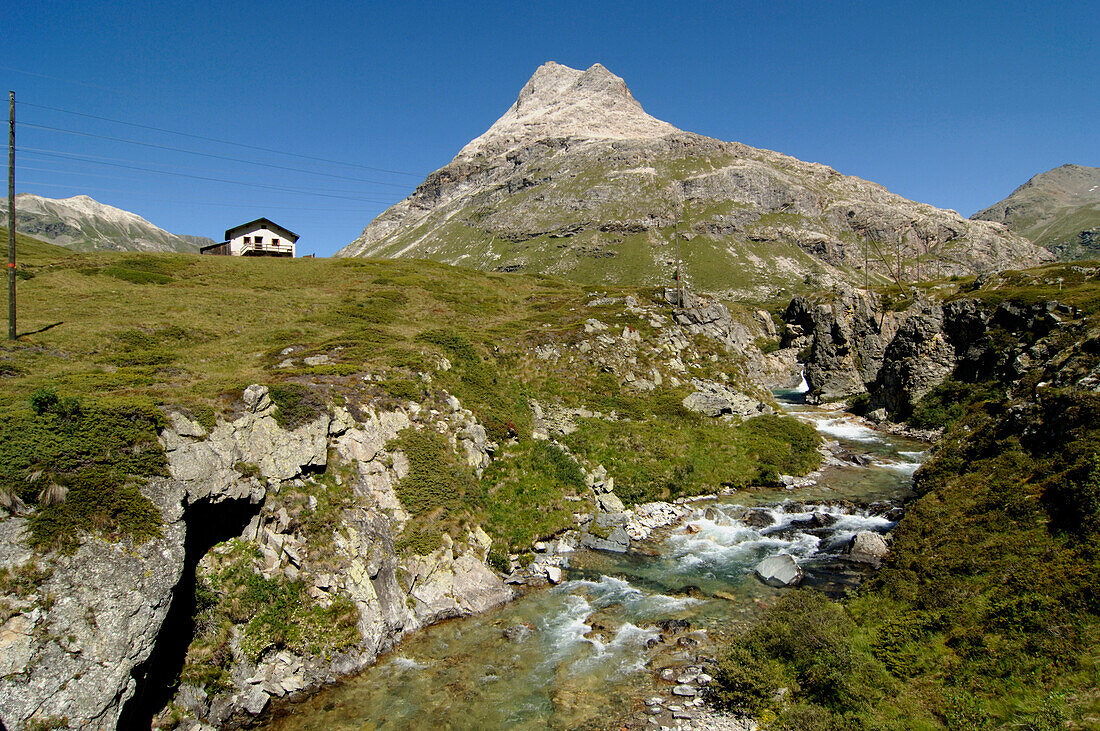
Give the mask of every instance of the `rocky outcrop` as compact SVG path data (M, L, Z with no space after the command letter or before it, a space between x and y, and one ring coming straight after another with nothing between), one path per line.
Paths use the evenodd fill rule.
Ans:
M692 382L697 390L683 399L683 406L688 409L712 417L726 416L730 415L745 418L773 413L774 409L770 406L745 394L740 393L722 384L697 379Z
M0 679L0 719L7 728L21 729L35 722L57 723L66 718L69 728L116 728L121 711L139 689L133 671L149 658L172 601L174 589L183 571L186 526L183 520L185 489L177 480L152 480L142 491L163 514L162 536L140 545L126 540L115 543L99 538L90 538L71 556L34 557L27 553L14 567L34 563L49 571L49 578L13 607L15 612L0 629L0 650L4 671ZM16 527L18 518L9 518L0 525ZM18 542L18 534L7 537Z
M874 381L875 405L885 407L891 414L906 414L913 404L952 374L956 363L955 349L944 334L944 311L937 305L925 305L918 311L908 316L886 348L881 367Z
M992 306L977 299L960 298L945 302L918 297L905 311L887 311L872 293L840 289L832 300L815 301L805 297L795 297L785 312L787 331L785 344L801 349L811 401L829 401L868 393L870 410L882 409L892 416L905 418L919 399L948 378L970 382L997 380L1010 383L1022 377L1032 364L1053 358L1059 346L1050 339L1055 332L1076 326L1077 310L1053 300L1026 305L1008 300Z
M398 557L393 538L407 518L393 488L409 467L401 452L386 451L388 443L404 428L437 416L471 466L484 466L490 445L473 416L455 401L448 415L414 409L380 413L367 404L360 419L341 406L293 429L282 429L266 388L252 385L243 393L239 415L208 430L182 413L171 412L161 437L171 476L149 480L141 489L163 516L161 536L141 544L87 537L73 555L35 555L23 546L23 518L0 519L0 567L38 574L40 583L6 603L0 634L0 722L13 730L37 722L80 728L145 727L166 702L196 720L223 727L264 712L271 699L306 691L366 666L409 631L443 619L483 611L508 599L513 594L485 564L491 540L480 528L473 528L462 543L443 536L443 546L426 556ZM262 580L299 582L308 589L306 599L322 610L342 600L354 608L356 640L320 656L275 648L252 658L242 651L239 627L229 649L232 655L229 688L183 682L172 700L168 694L187 650L197 576L211 575L226 556L243 556ZM327 470L330 447L341 463L337 474L351 475L353 505L339 512L331 535L307 541L300 524L319 503L307 488L322 489L315 476Z
M415 556L405 561L403 566L407 576L409 598L413 603L412 612L419 625L431 624L445 619L482 612L507 601L513 593L504 587L498 576L485 565L492 540L478 527L468 535L465 543L457 545L444 533L442 546L428 556Z
M831 401L860 393L876 378L884 361L887 347L906 318L904 314L884 311L877 296L871 292L840 285L822 297L799 296L793 299L784 313L786 332L783 345L799 349L805 365L805 376L811 397L818 401Z

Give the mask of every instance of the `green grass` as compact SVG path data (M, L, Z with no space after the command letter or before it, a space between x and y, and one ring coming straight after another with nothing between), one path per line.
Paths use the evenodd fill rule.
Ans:
M534 541L552 536L572 527L576 503L564 501L563 497L582 495L586 492L584 476L576 462L555 445L544 441L529 441L506 454L504 459L496 460L486 471L481 484L483 492L481 503L488 533L504 547L517 551L528 550Z
M917 497L898 526L887 565L842 606L806 591L789 595L768 613L760 626L731 643L728 655L715 664L716 700L729 706L751 708L778 729L970 729L1087 727L1100 711L1097 679L1100 675L1100 483L1100 399L1092 393L1057 392L1026 409L1009 409L1003 398L976 403L955 422L930 463L917 474ZM789 704L777 703L774 694L779 687L790 688Z
M724 487L742 488L752 485L773 485L781 473L804 474L819 465L820 457L816 450L818 437L812 428L793 419L774 416L757 417L735 425L712 421L683 411L671 419L667 414L639 420L608 421L601 419L583 419L577 431L563 438L569 447L592 464L602 463L616 479L615 492L627 505L716 492Z
M990 277L982 287L975 289L973 285L963 282L954 298L975 298L988 305L995 306L1005 302L1013 302L1027 306L1054 300L1079 308L1087 316L1100 314L1100 276L1097 272L1096 263L1074 262L1053 264L1022 271L1004 271Z
M136 481L144 477L167 475L167 463L157 437L164 418L147 404L116 401L86 402L43 389L32 404L0 412L0 490L38 508L29 519L30 544L40 549L75 550L83 534L96 533L116 540L126 536L141 541L160 534L161 515L140 492Z

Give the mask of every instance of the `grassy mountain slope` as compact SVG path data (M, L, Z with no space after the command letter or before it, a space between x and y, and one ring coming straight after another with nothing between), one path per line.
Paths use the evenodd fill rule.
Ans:
M976 214L971 218L1000 222L1034 242L1055 252L1060 258L1069 260L1097 258L1100 254L1100 168L1067 164L1035 176L1003 200Z
M865 267L873 279L916 279L1035 264L1050 254L999 227L902 198L873 183L785 155L680 131L647 115L620 79L597 64L584 72L548 63L537 71L505 115L417 188L415 193L378 216L339 256L423 257L490 270L550 273L589 283L656 285L672 279L678 256L684 257L686 278L698 289L760 299L785 295L811 284L828 284L841 278L862 282Z
M201 246L214 242L206 237L182 236L169 233L133 213L100 203L87 196L82 195L67 199L52 199L30 194L17 194L16 199L17 230L53 244L80 251L110 250L115 251L164 251L197 252ZM7 199L3 198L0 221L6 225L8 216Z
M693 377L747 384L743 356L672 324L657 328L638 306L623 306L628 294L650 312L669 307L650 290L611 290L602 300L580 285L548 278L484 272L419 261L245 259L171 254L74 253L54 247L28 245L27 278L20 283L20 340L0 345L0 435L66 427L74 413L110 419L121 413L153 414L158 405L182 408L211 424L217 413L231 419L246 385L263 382L279 389L289 414L301 404L346 400L389 408L415 400L428 408L442 408L449 393L475 414L501 448L500 458L481 481L440 459L426 459L424 483L412 482L403 496L415 518L409 530L419 550L438 542L441 532L471 521L484 523L493 535L518 548L571 525L573 510L563 497L577 486L550 480L560 471L532 438L533 416L529 401L618 415L610 426L599 418L580 419L571 446L579 459L632 470L637 479L623 479L622 496L628 503L712 491L724 484L745 485L812 468L817 456L808 442L808 462L787 442L793 433L752 424L716 425L681 406ZM635 445L648 440L699 438L715 445L711 454L673 453L640 464ZM34 465L0 453L0 483L33 501L39 487L23 481ZM658 337L666 330L683 333L687 347L672 356ZM437 505L437 481L462 487L464 498ZM39 425L30 405L48 388L56 395L42 411L53 421ZM409 443L410 454L446 454L450 448L432 443ZM616 336L587 334L585 322L598 317ZM663 384L645 389L636 384L663 371ZM638 332L636 346L619 341L618 332ZM697 461L697 471L676 469L685 460ZM326 362L308 365L310 356L324 356Z

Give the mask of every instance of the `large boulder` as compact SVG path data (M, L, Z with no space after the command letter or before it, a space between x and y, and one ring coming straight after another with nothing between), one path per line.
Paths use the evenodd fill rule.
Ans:
M727 415L735 415L743 417L750 417L774 412L771 407L747 395L737 392L725 385L696 379L693 384L697 390L686 397L682 402L685 408L712 417Z
M604 513L596 516L586 527L582 533L580 542L582 546L589 549L620 553L626 552L630 546L630 536L626 527L629 518L625 513L610 514Z
M754 570L755 575L767 585L778 588L798 586L801 582L804 575L802 570L792 556L785 553L765 559L758 564Z
M850 541L844 552L845 557L850 561L879 567L889 551L886 541L880 534L869 531L860 531Z
M428 625L445 619L479 613L512 599L513 593L485 563L491 540L479 526L468 537L464 544L455 544L447 534L443 535L441 547L427 556L412 556L403 562L409 586L408 594L414 616L420 625Z

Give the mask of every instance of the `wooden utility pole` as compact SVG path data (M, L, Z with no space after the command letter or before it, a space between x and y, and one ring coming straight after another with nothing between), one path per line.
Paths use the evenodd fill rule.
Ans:
M869 291L869 267L868 242L864 236L863 241L864 275L864 289Z
M15 102L14 91L9 91L9 155L8 178L8 279L9 301L9 340L15 340L17 336L16 321L16 230L15 207L15 164L14 160L15 128Z
M680 308L684 308L683 279L681 249L681 244L682 234L677 226L676 233L676 255L677 259L676 270L676 281L678 289L677 296L678 300L677 304Z

